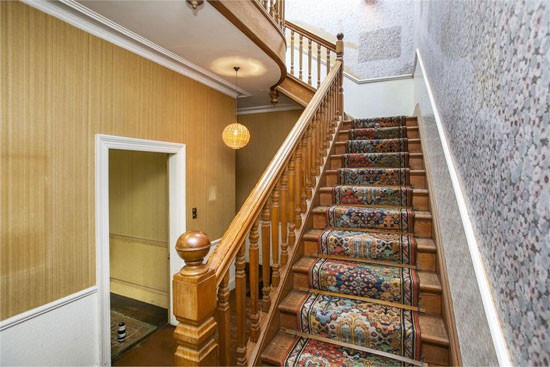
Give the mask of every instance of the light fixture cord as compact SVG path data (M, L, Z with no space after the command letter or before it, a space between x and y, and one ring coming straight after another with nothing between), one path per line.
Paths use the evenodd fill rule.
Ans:
M238 106L238 98L239 94L238 87L238 72L239 68L238 67L234 67L236 76L235 77L235 81L236 91L237 95L235 99L236 101L236 112L237 114Z

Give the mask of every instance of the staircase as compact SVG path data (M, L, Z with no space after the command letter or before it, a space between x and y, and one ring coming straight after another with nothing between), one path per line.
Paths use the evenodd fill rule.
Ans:
M381 119L367 119L346 121L338 134L333 153L329 156L330 167L325 174L325 186L320 189L320 205L313 209L313 228L304 235L302 242L304 254L292 267L293 277L293 288L279 305L280 319L280 331L262 353L262 362L273 365L302 366L308 361L319 361L319 365L386 365L417 364L421 361L431 364L443 365L448 363L448 338L441 314L441 286L435 271L435 245L431 238L431 223L423 162L416 118L397 117Z
M306 108L210 256L205 260L211 249L210 239L203 232L187 232L179 238L176 249L186 265L173 278L174 314L179 322L174 334L178 346L175 355L175 365L224 365L345 366L374 365L399 366L459 364L456 334L446 279L443 254L439 251L437 221L432 217L429 190L430 181L426 171L417 117L353 119L343 114L343 50L343 34L338 34L334 44L276 16L275 22L286 36L290 58L286 79L271 90L273 99L280 91ZM274 15L278 14L279 0L254 2Z

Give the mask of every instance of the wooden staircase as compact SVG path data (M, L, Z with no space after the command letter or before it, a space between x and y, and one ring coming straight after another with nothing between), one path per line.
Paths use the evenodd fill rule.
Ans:
M437 248L432 238L432 216L429 210L428 190L426 185L425 168L418 131L417 119L407 117L407 137L409 141L409 155L415 158L410 160L411 184L413 191L412 205L415 212L414 235L417 242L417 254L416 267L419 280L419 322L421 333L422 362L432 365L449 365L449 340L442 314L442 289L436 269L436 258ZM279 331L263 351L261 357L263 364L280 365L295 342L298 329L297 322L301 306L308 293L317 290L312 290L308 280L311 267L322 255L319 251L319 239L324 229L328 227L326 210L329 206L334 205L333 187L337 185L337 169L341 168L341 155L346 152L345 142L349 135L350 121L345 121L338 132L333 151L328 160L329 164L321 180L325 185L319 189L318 200L319 205L312 210L311 228L304 235L300 244L303 254L292 266L292 282L291 289L279 305ZM357 297L357 299L372 303L372 299ZM340 256L335 259L346 259ZM341 295L330 293L337 296Z
M407 202L403 208L384 207L388 213L410 219L401 235L414 239L414 263L397 263L390 261L330 254L321 251L320 241L328 227L333 228L329 218L336 203L341 169L348 163L348 141L354 137L355 129L343 113L343 35L339 34L336 43L332 44L279 17L275 21L289 37L291 60L288 76L275 88L306 108L230 225L219 243L205 262L212 245L203 232L187 232L179 238L176 249L186 264L173 278L174 314L179 322L174 334L178 345L175 355L175 365L230 365L233 360L238 365L299 365L296 355L289 355L299 347L330 350L341 359L330 364L339 365L345 359L362 358L375 364L381 360L388 365L457 364L457 345L455 335L452 314L437 236L437 218L433 218L429 184L417 118L406 117L400 130L406 140L406 151L390 152L398 155L406 175ZM330 333L304 332L304 324L297 324L309 301L352 305L349 309L356 317L359 309L399 316L414 326L406 337L415 341L404 346L402 351L389 350L364 342L342 340ZM398 286L404 288L405 283L413 296L388 300L386 291L374 296L317 287L312 282L312 269L340 262L352 272L369 271L374 275L390 269L401 276ZM257 2L272 14L278 14L279 1ZM365 216L376 212L376 205L363 205L358 208ZM367 228L352 228L358 234L381 232ZM374 321L362 314L358 319L365 325ZM232 282L235 288L234 302L230 296ZM393 321L386 327L400 329ZM299 57L295 67L295 43ZM315 61L317 65L315 78L312 66ZM331 316L338 319L339 314L333 310ZM231 271L235 263L234 279Z

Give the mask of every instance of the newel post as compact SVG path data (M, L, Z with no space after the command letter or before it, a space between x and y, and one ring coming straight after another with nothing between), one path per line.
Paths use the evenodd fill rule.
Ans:
M341 68L339 72L339 82L338 105L338 109L337 114L341 117L343 122L344 111L343 94L343 79L344 61L343 56L344 58L344 41L343 43L344 33L338 33L337 36L336 48L337 60L342 63Z
M197 366L211 366L218 365L218 345L215 339L217 326L214 316L217 302L216 293L216 283L215 270L207 267L203 262L204 257L208 254L210 247L210 242L206 234L201 232L186 232L178 238L176 249L180 257L187 263L173 278L173 306L174 314L179 323L174 332L174 337L178 345L174 359L176 365Z

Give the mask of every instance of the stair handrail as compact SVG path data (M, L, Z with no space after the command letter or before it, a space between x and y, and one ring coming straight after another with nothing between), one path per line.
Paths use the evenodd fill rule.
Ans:
M332 51L336 53L336 44L309 31L290 21L286 20L285 23L285 28L286 28L304 36L311 40L316 42L322 45Z
M328 156L328 150L335 137L338 125L343 119L343 34L338 34L336 48L337 60L262 175L206 262L203 261L211 249L211 243L206 234L201 232L187 232L181 235L176 244L177 253L185 262L185 266L173 276L173 312L179 322L174 332L177 345L174 361L176 365L214 366L231 364L231 322L229 300L230 267L236 263L235 279L237 324L237 335L236 364L243 366L253 364L259 354L260 343L267 335L266 324L275 304L271 300L276 300L282 290L281 274L288 274L288 257L296 253L299 234L303 234L306 213L313 203L314 191L321 176L321 168ZM245 270L246 263L247 237L251 243L248 248L251 310L246 309L247 278ZM263 298L260 311L260 262L259 253L260 223L261 229ZM246 335L246 323L248 317L250 322L248 339Z
M341 70L342 62L338 61L304 110L302 114L277 152L253 189L211 255L207 262L207 266L216 270L217 285L220 284L224 274L229 270L229 266L235 258L238 249L234 244L245 239L251 228L253 219L259 215L263 204L275 185L286 166L299 141L308 127L308 125L319 106L331 83Z

